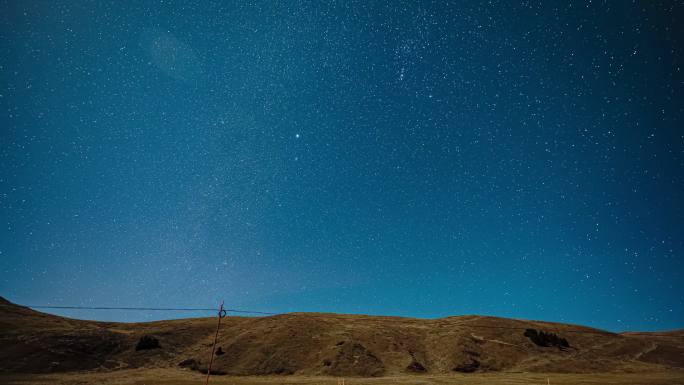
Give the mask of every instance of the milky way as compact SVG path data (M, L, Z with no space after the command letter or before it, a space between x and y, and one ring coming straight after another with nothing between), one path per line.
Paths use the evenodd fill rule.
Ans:
M214 306L224 298L229 307L269 311L322 311L431 317L478 314L578 323L612 330L681 328L684 317L684 145L683 5L677 1L485 2L336 2L331 4L283 2L175 2L132 4L117 2L1 2L0 7L0 294L21 304L93 306ZM60 314L90 319L143 320L204 314L64 310Z

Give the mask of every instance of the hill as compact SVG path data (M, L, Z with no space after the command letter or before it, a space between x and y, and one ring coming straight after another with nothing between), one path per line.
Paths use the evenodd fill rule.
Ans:
M579 373L620 372L625 373L684 369L684 331L657 333L613 333L577 325L476 316L465 316L431 319L312 313L292 313L266 317L227 317L223 319L218 345L220 349L212 367L219 373L234 375L313 375L370 377L494 372ZM110 371L139 368L183 368L205 372L215 331L216 318L205 318L139 323L116 323L75 320L46 314L13 304L0 297L0 373L56 373L78 371Z

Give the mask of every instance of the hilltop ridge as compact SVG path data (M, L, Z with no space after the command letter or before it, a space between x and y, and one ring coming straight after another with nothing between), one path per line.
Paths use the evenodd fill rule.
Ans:
M660 333L614 333L577 325L470 315L433 319L317 313L291 313L264 317L227 317L223 320L217 346L221 348L213 367L215 372L233 375L320 375L374 377L380 376L494 372L550 372L573 373L652 371L684 368L684 334L682 330ZM16 305L0 296L0 373L51 373L81 370L100 371L140 368L183 368L205 372L215 331L216 318L202 318L140 323L119 323L76 320L47 314ZM145 335L160 345L136 350Z

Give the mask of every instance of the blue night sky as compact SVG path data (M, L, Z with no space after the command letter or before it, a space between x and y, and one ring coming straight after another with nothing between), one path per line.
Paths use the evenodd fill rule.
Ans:
M0 6L0 294L17 303L33 305L211 307L225 299L227 307L276 312L315 311L432 317L477 314L576 323L614 330L658 330L684 327L684 22L682 1L542 1L377 2L369 1L294 2L0 1ZM133 321L212 314L210 313L57 311L78 318Z

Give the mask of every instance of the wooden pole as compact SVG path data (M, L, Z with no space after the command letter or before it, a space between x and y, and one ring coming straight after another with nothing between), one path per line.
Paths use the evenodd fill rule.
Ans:
M211 373L211 369L215 353L215 348L220 327L222 318L225 317L226 312L224 309L224 303L222 300L219 310L218 317L218 321L214 341L212 347L211 355L207 371L207 375L205 385L208 385Z

